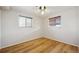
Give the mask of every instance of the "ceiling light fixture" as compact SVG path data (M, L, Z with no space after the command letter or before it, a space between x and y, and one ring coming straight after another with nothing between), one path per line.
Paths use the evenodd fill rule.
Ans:
M44 15L47 10L47 7L45 6L40 6L38 7L41 14Z

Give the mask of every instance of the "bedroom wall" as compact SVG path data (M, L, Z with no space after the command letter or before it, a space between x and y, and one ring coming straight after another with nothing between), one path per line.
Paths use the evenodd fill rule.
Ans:
M5 11L7 10L3 10L2 13L2 48L5 47L17 44L18 43L24 42L27 41L38 38L41 36L41 25L40 24L41 22L39 18L34 16L35 15L31 15L20 12L16 12L11 10ZM32 28L19 28L18 25L18 15L30 16L33 17L32 24Z
M0 49L1 47L1 9L0 11Z
M2 26L1 30L2 28L2 42L0 41L2 44L1 48L2 46L2 48L5 47L17 44L23 42L31 40L37 38L42 37L46 37L51 39L55 38L55 40L62 42L63 42L74 45L79 45L79 9L77 8L72 8L74 9L69 9L64 11L64 10L60 12L53 14L52 12L51 15L47 18L39 18L34 15L26 14L27 13L17 12L16 10L16 12L12 10L7 10L9 11L5 10L2 10L0 14L2 13L2 16L0 18L2 18L1 24ZM19 14L27 16L31 16L33 17L32 24L32 28L19 28L18 25L18 16ZM48 26L48 18L54 16L52 17L56 16L60 16L59 15L61 16L61 27L52 27Z
M76 25L77 25L76 21L77 19L76 12L75 8L71 8L73 9L64 10L55 14L51 13L51 15L46 19L44 21L45 25L44 23L44 32L45 30L44 35L45 37L56 40L62 42L69 43L67 44L77 45L78 47L79 43L78 39L79 40L77 37L77 29ZM59 27L54 26L52 27L48 25L48 18L51 17L55 17L56 16L61 16L61 26Z
M78 9L78 19L77 23L78 25L77 24L78 32L78 44L79 42L79 6Z
M77 10L76 14L77 12L77 39L78 37L77 41L78 40L77 43L78 45L79 43L79 7L76 7L76 12Z

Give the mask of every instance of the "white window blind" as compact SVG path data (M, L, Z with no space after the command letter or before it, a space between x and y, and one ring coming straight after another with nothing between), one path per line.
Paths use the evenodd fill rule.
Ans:
M19 16L19 27L32 27L32 18L31 17Z

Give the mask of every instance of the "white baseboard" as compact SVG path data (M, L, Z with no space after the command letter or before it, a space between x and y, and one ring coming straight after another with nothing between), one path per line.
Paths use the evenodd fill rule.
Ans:
M12 44L5 46L0 47L0 49L8 47L19 44L25 42L36 39L41 38L40 36L38 37L31 38L27 40L23 40L23 41Z
M53 40L60 42L71 45L79 47L79 45L74 44L62 41L58 40L58 39L45 36L43 37Z
M9 45L5 47L0 47L3 48L4 48L15 45L25 42L32 40L34 40L40 38L45 38L53 40L60 42L71 45L79 47L78 45L73 44L66 42L58 40L57 39L45 36L38 36L40 37L35 37L30 39L19 42L18 42L14 44Z

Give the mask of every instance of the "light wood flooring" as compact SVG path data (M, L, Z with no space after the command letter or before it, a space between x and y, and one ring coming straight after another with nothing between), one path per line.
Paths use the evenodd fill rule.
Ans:
M79 47L74 46L67 44L63 43L53 40L52 40L45 38L41 38L37 39L26 42L12 46L5 48L1 49L0 52L3 53L79 53Z

